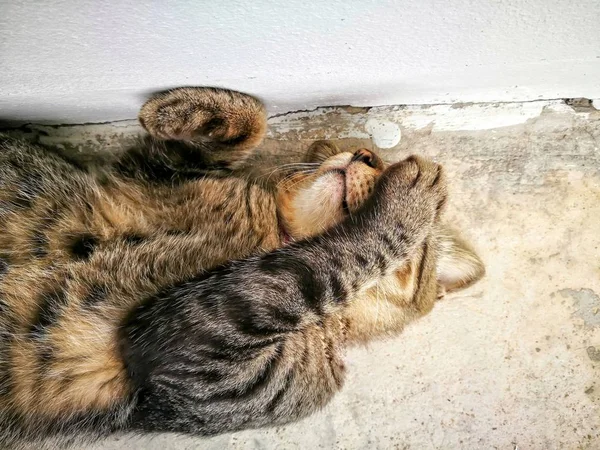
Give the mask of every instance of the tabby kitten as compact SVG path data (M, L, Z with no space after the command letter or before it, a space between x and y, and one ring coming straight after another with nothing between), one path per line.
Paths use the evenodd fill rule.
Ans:
M326 141L313 144L302 168L273 183L249 175L248 155L261 143L266 127L265 109L256 98L228 90L205 88L180 88L153 97L143 106L139 118L149 135L144 143L121 154L113 164L99 168L85 168L39 147L4 137L0 144L0 446L17 448L64 445L121 432L172 432L207 435L290 422L320 409L341 388L344 378L343 353L345 346L400 332L406 323L430 311L440 294L467 286L484 275L482 263L472 250L440 220L446 197L446 181L440 165L414 156L388 167L368 149L345 153Z

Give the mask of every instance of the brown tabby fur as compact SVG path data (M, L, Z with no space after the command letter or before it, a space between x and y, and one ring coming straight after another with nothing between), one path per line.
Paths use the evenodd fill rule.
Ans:
M123 154L115 164L100 169L79 168L46 150L6 138L0 141L0 406L0 447L15 447L68 444L81 437L96 437L119 431L189 431L183 427L151 425L135 426L139 395L120 333L134 309L150 298L225 263L268 252L325 232L361 210L386 166L370 151L342 152L329 142L317 142L310 148L303 166L274 183L252 180L243 164L265 135L266 118L263 106L256 99L236 92L205 88L183 88L152 97L142 108L139 120L151 136L144 144ZM290 337L278 356L279 365L294 368L308 347L314 353L303 361L305 376L295 378L288 390L311 397L301 409L273 414L273 418L197 432L203 434L290 421L323 406L343 382L342 350L345 346L399 333L408 322L430 311L439 295L469 285L483 276L483 264L466 243L440 221L428 238L429 246L417 246L404 263L387 275L374 280L344 308L325 309L323 320L309 321ZM343 166L346 178L344 203L327 201L339 180L329 169ZM269 349L258 355L244 373L259 367L272 356Z

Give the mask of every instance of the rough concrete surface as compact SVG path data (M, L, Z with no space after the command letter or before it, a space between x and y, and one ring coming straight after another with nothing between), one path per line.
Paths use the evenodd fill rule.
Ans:
M347 352L348 376L345 388L324 411L296 424L278 428L244 432L207 439L196 439L166 435L143 439L120 437L89 448L98 449L351 449L600 449L600 112L591 107L573 108L561 101L501 105L455 105L451 107L355 108L334 108L274 117L266 149L294 158L313 139L342 137L341 146L373 145L362 124L373 118L399 123L403 137L395 148L380 151L385 158L393 161L413 153L426 155L444 163L449 175L451 192L450 217L476 245L487 264L487 277L472 288L440 302L430 315L409 327L401 337ZM69 148L124 145L138 130L131 123L95 126L38 129L34 134L51 143L71 141Z

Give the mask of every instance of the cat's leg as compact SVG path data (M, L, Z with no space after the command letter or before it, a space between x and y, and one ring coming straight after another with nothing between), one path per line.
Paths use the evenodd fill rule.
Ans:
M444 223L440 223L419 249L413 253L411 260L393 273L381 280L343 312L343 317L347 323L348 331L347 336L350 343L366 343L374 338L399 334L408 323L428 313L433 307L435 303L449 293L466 288L481 279L486 272L483 262L469 244L454 230Z
M152 179L171 178L177 174L192 174L199 171L239 168L244 163L252 150L262 142L266 129L266 112L262 103L256 98L239 92L223 89L203 87L187 87L174 89L154 95L142 107L139 114L139 121L151 137L144 146L130 150L124 154L117 167L122 171L131 174L145 175Z
M212 146L222 146L232 151L242 151L254 148L262 141L266 128L266 114L263 104L257 99L249 95L234 91L223 89L201 87L197 88L178 88L154 95L142 107L139 114L140 123L153 137L163 140L175 140L193 142L207 142Z
M279 423L313 412L330 398L336 387L321 388L323 379L329 375L317 368L330 368L329 360L339 351L330 343L343 341L343 330L339 335L325 324L375 283L409 260L430 234L446 196L444 176L440 165L413 157L389 168L378 181L374 195L357 214L322 235L295 243L267 254L238 261L202 274L198 278L163 291L148 299L131 313L121 329L121 347L135 391L143 393L136 408L139 413L132 419L133 426L148 431L170 430L203 433L217 433L274 422ZM318 339L307 341L310 329L319 329ZM306 345L292 346L298 338ZM320 338L332 332L332 340ZM291 346L299 351L288 351Z

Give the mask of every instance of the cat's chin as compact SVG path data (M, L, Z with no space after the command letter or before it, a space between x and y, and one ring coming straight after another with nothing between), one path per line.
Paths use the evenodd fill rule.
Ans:
M296 239L310 237L321 233L343 221L348 215L358 210L373 192L376 180L383 171L383 165L376 156L367 150L363 149L354 153L344 152L331 157L322 163L315 173L308 175L299 174L294 177L290 177L278 194L278 208L289 235Z

